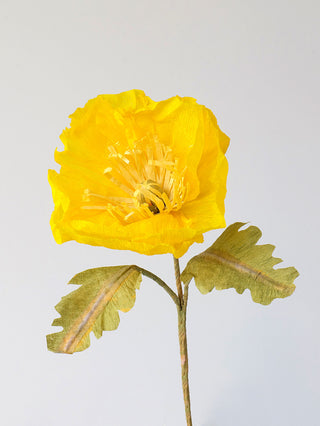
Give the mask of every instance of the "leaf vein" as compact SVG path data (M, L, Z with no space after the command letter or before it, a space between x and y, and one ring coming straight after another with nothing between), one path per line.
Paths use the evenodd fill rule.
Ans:
M76 348L92 329L95 321L120 287L129 277L129 276L135 272L131 266L130 266L114 279L111 283L107 280L102 288L98 293L94 300L89 304L87 309L78 318L67 333L62 342L60 347L60 351L66 353L73 353ZM116 285L121 281L120 285Z
M224 265L241 273L250 275L255 281L272 286L281 291L287 290L288 285L283 285L269 276L265 274L261 271L255 269L244 264L239 260L219 250L212 252L205 252L200 255L201 257L210 258L214 258L218 262Z

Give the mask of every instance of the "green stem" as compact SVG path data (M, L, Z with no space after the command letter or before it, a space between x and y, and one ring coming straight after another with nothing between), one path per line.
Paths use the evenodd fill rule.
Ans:
M174 269L175 271L176 285L181 308L183 305L183 294L181 281L180 270L179 260L174 257Z
M176 294L161 278L149 271L140 267L135 265L136 268L145 276L153 280L163 288L169 295L173 300L177 306L178 307L180 307L180 300Z
M179 262L178 259L174 258L175 273L177 289L179 297L180 302L180 306L177 307L178 315L178 324L179 340L180 350L181 366L182 384L185 408L185 412L187 424L187 426L192 426L191 410L190 399L189 382L188 375L188 359L187 342L186 319L187 313L188 291L188 283L184 287L184 294L182 291Z

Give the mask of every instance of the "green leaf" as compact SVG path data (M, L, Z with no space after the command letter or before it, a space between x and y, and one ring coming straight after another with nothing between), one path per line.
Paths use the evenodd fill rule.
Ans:
M293 267L274 269L274 265L281 263L282 259L271 257L275 247L271 245L256 245L262 234L257 227L251 226L243 230L238 230L245 224L237 222L228 227L210 248L190 260L182 274L182 282L189 283L194 277L196 285L201 293L205 294L215 289L220 290L233 288L241 295L246 288L250 290L253 301L267 306L276 298L283 298L292 294L295 288L294 281L299 274L297 270Z
M141 272L134 266L117 266L113 267L104 267L86 270L74 276L68 284L76 284L82 286L66 296L62 297L61 301L55 307L61 317L54 320L52 325L64 327L62 331L47 336L47 341L48 349L54 352L67 353L71 353L83 350L90 346L90 332L93 331L96 337L100 338L104 330L113 330L117 328L120 322L118 310L125 312L129 311L134 305L136 296L136 289L139 289L141 278Z

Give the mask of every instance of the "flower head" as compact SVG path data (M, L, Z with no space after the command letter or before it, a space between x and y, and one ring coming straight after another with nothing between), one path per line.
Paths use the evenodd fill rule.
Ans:
M61 139L65 148L63 152L55 152L55 159L61 166L60 174L50 169L48 178L52 188L55 207L51 220L52 231L57 242L61 243L70 240L117 249L127 249L146 254L172 253L176 257L181 257L193 242L203 242L203 232L225 226L224 213L224 201L226 190L227 164L225 153L230 140L219 128L212 112L191 98L174 97L160 102L154 102L141 91L132 90L116 95L101 95L89 101L84 108L79 108L71 116L71 126L62 132Z

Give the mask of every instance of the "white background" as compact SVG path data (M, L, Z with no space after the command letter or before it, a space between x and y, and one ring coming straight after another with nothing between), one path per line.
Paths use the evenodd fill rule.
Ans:
M98 342L93 336L90 349L72 356L47 352L45 335L54 331L50 324L57 315L53 307L70 289L65 284L75 273L91 267L135 263L150 269L172 283L173 269L170 255L150 257L69 242L59 247L54 241L48 224L53 207L46 169L55 167L53 156L62 129L69 124L68 115L91 98L102 93L116 93L133 88L143 89L155 101L177 95L194 97L214 111L223 130L231 137L226 218L228 224L241 220L258 225L263 231L263 242L277 244L275 255L283 258L286 266L295 265L300 272L296 292L289 299L278 299L267 307L254 304L248 292L240 296L233 290L202 295L191 285L188 326L192 407L195 426L319 426L319 275L319 31L319 2L315 0L238 1L234 0L162 1L43 1L21 1L2 2L0 27L1 53L1 286L0 290L1 338L1 397L0 424L6 426L105 426L181 426L185 424L180 378L175 306L163 290L145 278L133 310L122 316L119 330L106 333ZM204 245L194 245L182 260L182 265L195 254L208 247L221 232L213 231L206 234Z

